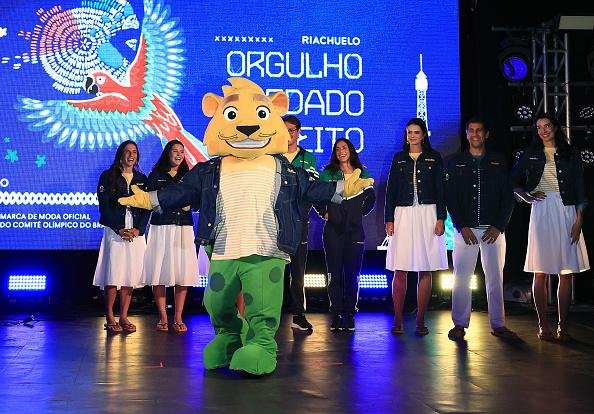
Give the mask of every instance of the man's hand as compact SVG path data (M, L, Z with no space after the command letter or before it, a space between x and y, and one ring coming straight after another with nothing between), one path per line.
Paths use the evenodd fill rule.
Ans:
M385 229L387 236L393 236L394 232L394 223L392 222L386 222L385 227Z
M440 220L437 220L434 230L434 234L437 236L441 236L444 234L445 230L444 220Z
M149 197L148 193L139 188L137 185L132 185L131 189L134 195L127 197L123 197L118 199L118 201L121 205L134 207L141 208L148 210L152 210L152 206Z
M479 243L471 228L467 227L463 227L460 232L464 240L467 245L474 245Z
M489 226L484 232L481 239L488 244L490 244L494 243L501 233L497 228L493 226Z
M362 192L366 188L372 186L374 182L373 178L365 178L367 179L360 178L361 173L361 169L355 169L349 178L345 180L344 186L343 197L346 198L353 196Z

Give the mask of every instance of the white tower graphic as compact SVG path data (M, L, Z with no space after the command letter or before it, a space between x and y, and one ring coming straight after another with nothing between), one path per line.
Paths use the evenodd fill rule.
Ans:
M429 131L427 112L427 106L426 95L428 87L428 82L426 74L423 71L423 61L422 54L419 55L420 61L420 69L416 76L415 83L415 87L417 99L417 117L424 120Z
M416 76L415 81L415 87L417 99L417 117L423 119L428 129L428 135L431 135L428 125L426 95L428 87L428 82L427 77L423 70L422 63L423 65L422 54L419 54L420 64L420 69ZM382 243L376 248L379 250L387 250L389 240L389 236L386 236Z

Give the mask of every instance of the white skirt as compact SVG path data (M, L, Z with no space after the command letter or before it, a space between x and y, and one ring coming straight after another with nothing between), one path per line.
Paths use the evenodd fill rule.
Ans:
M570 233L576 217L575 206L564 206L560 194L556 192L547 192L544 200L532 204L528 234L528 245L524 271L529 272L551 274L567 274L583 272L590 268L585 242L581 233L577 244L571 244L571 238Z
M415 204L414 206L395 207L394 220L394 235L389 238L386 260L386 268L391 271L399 270L406 271L430 271L448 269L448 263L445 236L436 236L434 232L436 220L436 204Z
M198 286L199 276L198 263L193 227L188 225L184 226L170 225L150 225L144 263L144 269L141 281L145 285L186 286Z
M93 285L101 287L103 290L107 286L116 286L119 290L122 286L136 288L144 286L140 282L143 269L144 254L146 247L146 240L144 236L135 237L132 242L125 241L109 227L104 227L103 237L101 243L98 260L93 281Z

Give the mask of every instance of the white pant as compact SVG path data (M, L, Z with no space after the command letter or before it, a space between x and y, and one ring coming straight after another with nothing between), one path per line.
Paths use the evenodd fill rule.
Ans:
M503 296L503 271L505 260L506 243L504 234L500 235L494 243L488 244L481 240L484 230L471 228L479 243L474 245L467 245L459 232L455 231L453 255L454 281L452 292L452 319L455 325L468 328L470 320L472 292L470 286L470 279L475 270L478 253L480 248L482 267L484 272L488 306L488 311L491 328L495 329L505 325L504 301Z

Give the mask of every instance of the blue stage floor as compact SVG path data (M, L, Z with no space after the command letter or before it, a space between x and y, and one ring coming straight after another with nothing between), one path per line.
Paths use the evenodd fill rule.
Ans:
M576 340L569 344L540 342L536 336L536 315L525 310L508 317L508 326L518 332L522 339L520 343L508 343L490 335L486 313L474 312L465 342L454 343L446 337L451 324L449 311L428 312L427 324L431 332L426 338L414 336L414 316L407 315L405 335L395 337L390 332L393 317L388 313L358 313L355 333L331 333L328 328L329 316L321 313L308 315L314 326L313 335L291 331L289 315L285 315L277 337L279 345L277 372L264 378L247 378L227 370L207 371L203 369L201 350L214 334L206 314L186 316L189 332L183 335L155 332L155 315L134 316L130 318L138 327L137 333L107 337L101 317L82 317L72 320L38 320L27 326L10 324L11 316L4 316L4 323L0 328L0 381L2 385L0 412L13 413L71 412L76 413L185 413L426 413L466 412L479 413L590 413L594 404L594 316L592 312L572 312L570 328Z

